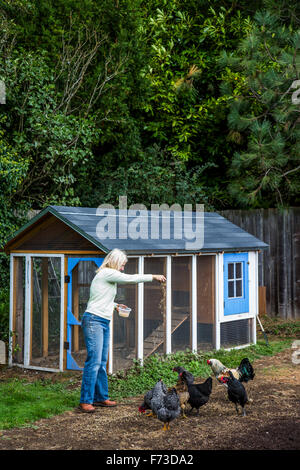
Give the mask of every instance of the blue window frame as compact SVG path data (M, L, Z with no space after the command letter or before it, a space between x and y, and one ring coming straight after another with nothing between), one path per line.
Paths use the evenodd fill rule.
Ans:
M224 315L230 315L249 312L249 297L248 274L248 253L226 253L224 256Z

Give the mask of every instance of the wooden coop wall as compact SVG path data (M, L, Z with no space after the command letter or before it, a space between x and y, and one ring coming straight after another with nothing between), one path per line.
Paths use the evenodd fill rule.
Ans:
M154 353L163 353L165 348L166 322L165 314L166 308L166 293L165 286L156 281L144 283L144 320L143 324L144 336L143 340L144 358L148 357ZM166 276L166 257L146 257L144 260L144 274L162 274Z
M171 260L171 344L172 352L181 351L191 347L192 329L192 323L191 319L192 309L192 256L173 256Z
M31 306L30 351L30 365L41 367L59 369L60 363L60 346L61 324L61 283L64 281L61 278L61 258L53 257L40 257L36 256L31 258L31 289L32 293Z
M70 251L75 251L79 253L100 251L92 243L61 221L52 215L48 215L45 219L36 226L31 228L27 233L19 237L15 241L11 246L11 250L24 253L41 251L46 253L55 252L67 253Z
M197 349L200 350L210 349L215 347L215 256L206 255L208 256L197 256Z
M12 302L12 314L11 325L12 337L11 350L13 358L13 362L20 364L24 364L24 336L25 314L25 257L15 257L13 260L13 285L11 286L13 299Z

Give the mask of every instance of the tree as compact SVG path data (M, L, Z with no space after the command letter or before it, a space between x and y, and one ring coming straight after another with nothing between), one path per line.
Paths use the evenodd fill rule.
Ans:
M93 0L83 0L80 6L73 0L51 2L47 0L19 1L15 4L8 2L0 12L3 27L0 33L3 54L0 63L0 77L5 81L7 92L7 104L0 108L0 113L7 117L5 125L9 142L16 151L29 161L27 174L21 187L14 194L15 202L28 200L35 209L51 203L81 205L80 198L85 195L91 173L95 180L105 167L115 168L118 163L137 156L141 146L138 129L140 124L132 117L133 110L140 105L140 83L144 81L139 78L139 35L135 35L139 22L139 17L134 10L139 0L131 0L131 2L107 0L100 3ZM10 28L12 40L7 39L7 24Z
M226 206L230 201L225 190L224 177L232 150L232 144L226 138L227 97L221 95L219 90L220 76L218 64L219 54L224 47L233 50L240 40L246 36L251 26L250 9L242 14L240 8L245 8L246 2L211 1L207 2L202 1L168 0L162 1L150 0L145 8L150 16L146 16L143 28L148 47L149 57L144 68L144 73L149 82L150 97L144 104L144 131L141 137L148 147L154 141L168 152L173 163L179 162L184 165L187 171L206 165L201 177L202 186L206 187L208 199L216 207Z
M299 7L292 8L293 12L292 16L286 17L286 3L284 9L276 7L274 12L266 10L255 13L253 30L240 44L235 54L223 52L220 63L223 68L223 94L231 98L231 103L228 118L229 133L228 138L236 144L236 150L231 163L229 190L236 204L243 207L268 207L298 204L299 185L300 135L300 113L299 104L293 98L297 81L300 77L300 24Z

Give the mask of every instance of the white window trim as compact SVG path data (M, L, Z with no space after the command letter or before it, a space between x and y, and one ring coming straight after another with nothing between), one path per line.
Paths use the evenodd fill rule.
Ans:
M219 324L217 329L219 337L218 347L215 348L220 349L220 339L221 323L245 319L253 319L252 326L252 338L253 342L248 344L238 346L226 349L226 350L237 349L241 349L257 342L256 333L256 316L258 312L258 251L248 251L248 274L249 296L249 312L231 315L224 315L224 295L223 291L224 281L223 258L223 254L219 254L222 259L218 272L221 277L221 282L216 280L216 287L218 281L220 288L220 298L222 293L222 302L219 298ZM218 294L216 291L216 297Z
M197 255L192 255L192 293L191 291L192 299L192 319L191 317L192 325L192 350L193 352L197 352L197 302Z
M219 285L219 307L218 311L219 317L219 323L222 323L237 320L255 318L257 310L256 302L257 304L258 286L258 279L256 274L257 268L257 252L253 251L248 252L248 275L249 297L249 311L244 313L229 315L224 315L224 262L223 253L219 254L220 259L218 271L220 278L216 282L216 286ZM215 295L218 295L217 291Z
M138 317L137 348L137 357L140 361L143 366L144 353L143 348L144 350L144 283L138 283ZM140 256L138 259L138 274L144 274L144 256Z
M234 292L236 295L236 281L242 281L242 295L238 296L235 295L231 297L230 295L229 297L229 285L228 288L228 298L231 299L240 299L244 297L244 284L243 269L241 269L241 271L242 277L238 278L237 277L231 278L230 279L227 275L227 283L232 282L234 283ZM234 262L227 263L229 264L227 265L232 264L234 265L234 277L236 274L236 265L240 263L243 268L243 265L244 261L238 261Z
M171 280L172 274L171 276L172 268L172 260L171 255L168 255L166 261L166 354L170 354L172 352L171 339L172 341L171 335L172 337L171 318L171 312L172 296L171 298L172 290L171 292L172 286L172 278Z

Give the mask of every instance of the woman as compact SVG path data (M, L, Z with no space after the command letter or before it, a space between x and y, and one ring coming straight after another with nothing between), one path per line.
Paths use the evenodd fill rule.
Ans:
M116 406L116 402L109 400L108 391L108 383L106 369L106 365L108 357L110 323L114 308L118 310L119 306L114 301L117 290L117 284L122 284L148 282L155 280L162 282L166 281L165 276L148 274L142 275L137 274L131 275L122 273L128 258L120 249L114 249L105 257L91 284L90 295L86 310L83 316L81 325L83 329L84 338L87 350L87 357L83 372L79 410L86 413L93 413L95 410L95 406L109 407Z

